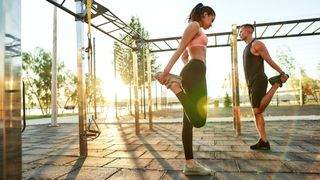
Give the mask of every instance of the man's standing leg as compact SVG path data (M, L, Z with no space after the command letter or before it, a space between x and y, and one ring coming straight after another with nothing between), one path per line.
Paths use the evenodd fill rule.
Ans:
M272 86L270 90L266 93L267 88L268 84L267 78L259 80L258 80L254 82L251 91L251 100L253 109L253 113L255 118L255 125L260 137L259 141L254 145L250 146L251 149L270 149L270 147L266 133L265 122L264 118L263 113L265 109L271 101L274 94L279 86L280 85L276 85Z
M265 127L265 123L263 113L264 112L259 109L261 108L253 108L253 112L255 117L255 122L256 128L259 134L260 138L263 142L267 142L268 140L266 133Z
M266 132L264 116L263 115L263 110L262 112L260 108L253 108L253 112L255 117L255 122L256 128L259 134L260 138L258 142L254 145L250 146L250 149L259 149L268 150L270 149L270 145L268 140Z
M266 133L265 126L265 122L263 113L268 105L269 105L273 97L273 96L278 88L279 88L279 84L274 84L262 99L260 103L260 104L259 108L253 108L253 112L255 117L256 127L263 142L267 142L268 140Z

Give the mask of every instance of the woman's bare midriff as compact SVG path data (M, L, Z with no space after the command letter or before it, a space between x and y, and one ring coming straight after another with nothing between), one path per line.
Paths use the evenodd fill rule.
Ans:
M199 46L196 46L192 47L188 49L189 55L191 59L202 60L204 62L206 62L206 47Z

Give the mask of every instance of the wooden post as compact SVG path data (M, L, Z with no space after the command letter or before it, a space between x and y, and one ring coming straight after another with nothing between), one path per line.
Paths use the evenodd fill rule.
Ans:
M237 46L237 28L236 24L233 24L232 27L231 49L232 53L232 80L233 84L232 88L233 94L233 112L236 134L238 137L241 133L240 114L240 107L239 88L239 84L238 65Z
M303 106L304 102L303 97L303 73L301 68L300 71L300 78L299 85L299 89L300 103L299 102L300 106Z
M138 68L137 55L136 51L138 50L136 47L136 46L135 42L132 43L134 43L133 47L135 47L132 51L133 65L133 70L134 88L134 99L135 119L136 135L138 135L140 134L139 121L139 107L138 90Z
M114 81L115 83L114 88L115 90L114 94L115 92L114 97L114 102L115 118L118 119L119 119L118 114L118 106L117 91L117 82L116 84L117 79L116 66L117 62L117 58L116 51L114 51L114 62L113 60L114 66Z
M151 89L152 91L151 80L151 57L148 49L147 52L147 73L148 89L148 101L149 113L148 111L149 119L149 129L151 130L153 129L152 124L153 126L152 121L152 116L153 118L152 111L152 93Z

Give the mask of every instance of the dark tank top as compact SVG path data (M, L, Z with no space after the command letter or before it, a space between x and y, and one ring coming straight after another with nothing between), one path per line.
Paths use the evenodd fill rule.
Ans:
M251 50L252 43L256 40L254 40L248 44L245 48L243 54L243 62L245 77L247 84L248 85L250 86L256 80L267 78L264 72L264 62L263 58L259 55L260 56L257 56L251 53L250 48Z

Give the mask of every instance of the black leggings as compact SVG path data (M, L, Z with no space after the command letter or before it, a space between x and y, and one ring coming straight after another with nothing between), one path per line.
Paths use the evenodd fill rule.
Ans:
M183 121L182 138L184 149L186 159L193 159L192 143L193 139L193 127L199 128L204 126L206 122L207 116L207 93L206 76L205 78L206 72L206 67L204 62L200 60L191 60L182 70L180 74L182 78L182 87L185 90L176 94L183 107L184 110Z

